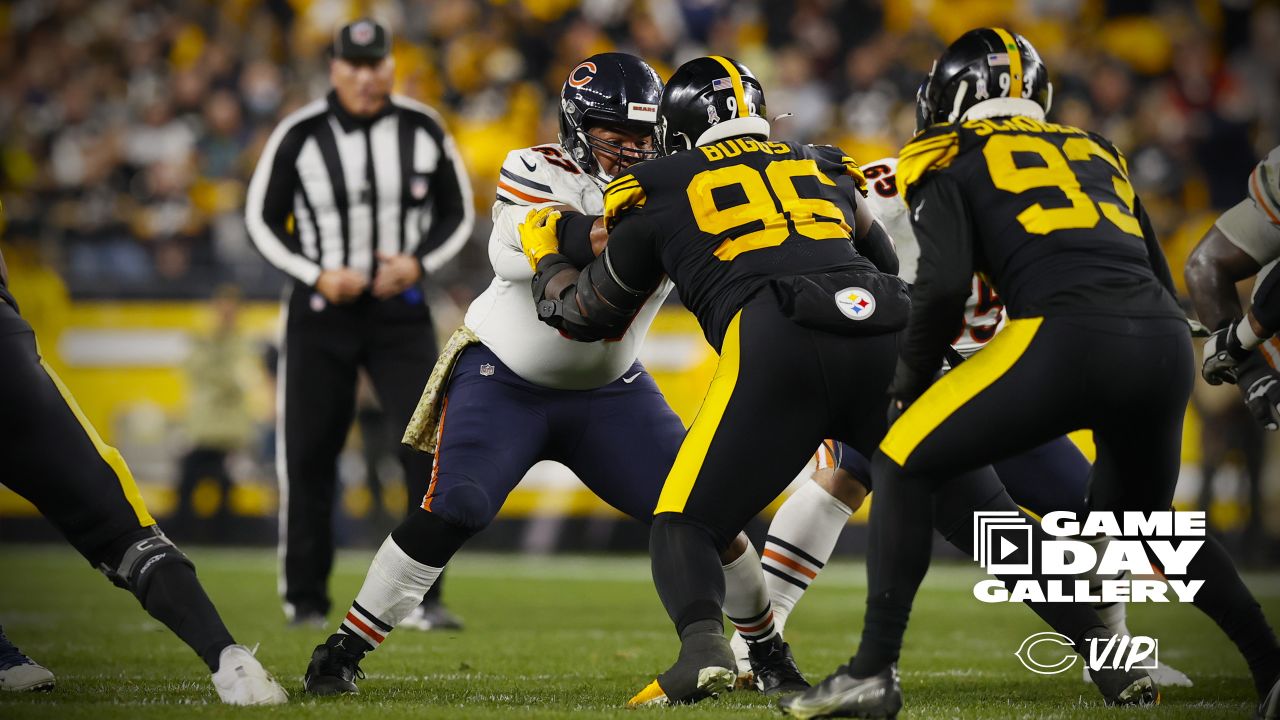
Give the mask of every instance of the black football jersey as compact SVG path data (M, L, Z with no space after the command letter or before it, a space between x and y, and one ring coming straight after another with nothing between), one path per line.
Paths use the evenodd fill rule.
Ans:
M1167 267L1160 251L1131 186L1125 159L1106 139L1080 129L1021 116L940 124L914 137L900 152L897 176L898 188L907 201L915 224L932 221L944 239L949 222L956 223L946 208L928 208L926 193L912 193L936 174L949 177L962 195L970 225L975 269L991 281L1013 317L1098 313L1137 317L1184 316L1152 266Z
M738 310L773 278L853 267L876 268L852 244L856 203L865 196L865 180L856 163L835 147L734 138L642 163L605 187L604 218L610 233L610 258L615 264L627 259L616 245L651 242L663 270L674 283L684 304L695 314L709 343L719 351L725 330ZM626 268L614 267L620 277L627 278Z

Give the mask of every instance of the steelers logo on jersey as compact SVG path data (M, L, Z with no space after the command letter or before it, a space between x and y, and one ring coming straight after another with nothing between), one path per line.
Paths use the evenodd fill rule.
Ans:
M866 289L858 287L848 287L835 293L834 298L837 307L844 316L856 321L864 320L874 314L876 307L875 297Z

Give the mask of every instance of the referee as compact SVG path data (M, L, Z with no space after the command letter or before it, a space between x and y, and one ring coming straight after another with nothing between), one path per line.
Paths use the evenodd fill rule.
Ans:
M282 562L280 585L286 615L292 624L322 625L330 606L327 583L334 552L332 520L337 486L336 461L353 419L358 368L364 368L399 438L422 391L438 352L424 290L425 277L453 257L468 239L474 221L470 185L458 153L439 116L425 105L390 93L394 67L388 31L374 20L361 19L339 29L330 52L330 92L286 117L271 134L248 187L245 217L252 241L267 260L292 278L283 297L284 334L279 361L277 468L280 492L279 539ZM430 457L400 446L411 508L424 497L431 466ZM428 600L418 614L424 627L445 611Z

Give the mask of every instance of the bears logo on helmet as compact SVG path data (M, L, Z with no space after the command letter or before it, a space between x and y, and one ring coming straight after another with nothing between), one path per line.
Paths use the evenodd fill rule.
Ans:
M598 182L607 183L613 179L601 170L596 154L631 161L656 157L657 151L625 147L588 133L589 128L600 126L630 130L647 135L652 134L656 120L655 110L662 95L663 83L655 71L639 57L623 53L601 53L588 58L576 66L569 74L561 92L559 132L560 144L578 166Z

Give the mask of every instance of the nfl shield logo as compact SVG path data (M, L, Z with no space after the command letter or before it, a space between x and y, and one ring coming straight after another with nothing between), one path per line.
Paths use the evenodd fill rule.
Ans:
M361 21L352 26L351 31L351 39L356 45L365 46L372 42L375 36L375 29L373 24L367 21Z
M481 365L480 370L480 376L490 376L494 375L495 367L491 364L486 363Z
M421 201L426 197L428 185L427 177L421 176L416 176L412 178L410 185L410 191L414 200Z
M324 310L327 304L325 298L320 293L313 293L309 300L310 308L315 312L320 312Z
M856 321L864 320L869 317L875 312L876 304L874 296L868 290L858 287L848 287L836 293L834 299L838 309L844 316Z

